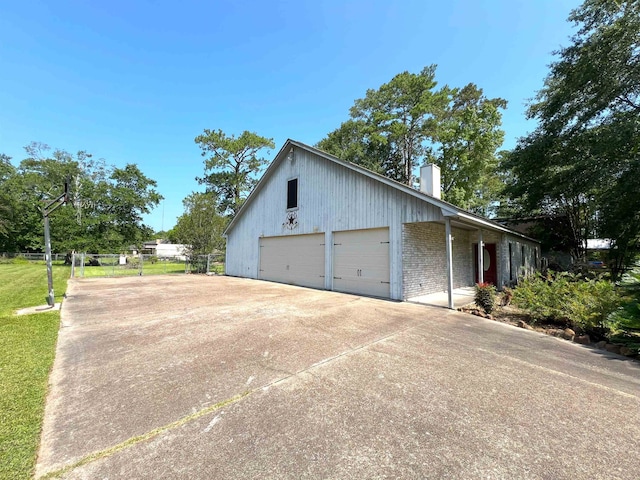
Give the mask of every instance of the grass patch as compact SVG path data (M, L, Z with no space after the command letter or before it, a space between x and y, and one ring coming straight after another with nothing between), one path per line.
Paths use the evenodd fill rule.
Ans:
M140 274L139 266L130 264L124 265L120 265L113 263L107 264L106 262L99 266L85 266L83 273L85 278L94 277L127 276L136 276ZM171 274L185 273L185 263L159 262L155 263L143 263L142 275ZM76 277L81 277L82 267L76 266Z
M140 270L139 265L135 264L119 265L115 262L103 261L101 266L85 266L82 275L82 267L76 266L76 277L80 278L101 277L136 276L140 274ZM185 268L185 262L158 261L154 263L148 262L143 262L142 275L179 274L183 274L189 271L195 273L198 268L194 265L188 265ZM210 272L220 274L224 274L224 263L215 262L211 262L210 267ZM200 266L202 269L206 269L206 263Z
M42 424L49 372L53 363L60 318L59 311L17 317L13 312L20 308L46 304L47 288L46 267L40 264L12 264L0 264L0 479L23 479L32 478ZM66 288L66 282L69 275L69 267L54 266L54 288L57 302L61 301Z

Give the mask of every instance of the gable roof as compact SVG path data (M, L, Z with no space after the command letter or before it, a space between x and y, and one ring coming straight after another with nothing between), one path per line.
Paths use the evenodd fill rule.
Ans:
M538 241L490 220L462 209L450 203L423 193L409 186L369 170L361 166L341 159L323 151L292 139L288 139L281 148L273 161L269 166L224 232L225 237L232 230L247 207L256 197L267 181L292 148L299 148L358 173L440 208L443 216L458 220L466 224L511 234L534 242Z

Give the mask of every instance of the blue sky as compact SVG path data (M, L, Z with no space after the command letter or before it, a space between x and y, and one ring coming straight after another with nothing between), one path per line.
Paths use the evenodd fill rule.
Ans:
M502 121L506 135L504 148L512 148L519 137L536 127L524 119L525 104L540 88L553 58L551 52L568 43L572 28L565 18L581 2L565 0L333 1L176 1L45 2L0 0L0 152L10 155L16 163L25 157L23 147L33 140L73 152L84 149L118 166L136 162L146 175L156 180L165 202L145 219L154 229L171 228L182 211L182 199L192 191L201 190L194 178L203 174L203 160L193 139L206 128L239 134L246 129L274 139L277 148L266 156L271 159L288 137L313 145L347 118L350 106L370 88L377 88L401 71L419 72L425 65L438 64L436 77L440 85L461 86L474 81L488 96L505 98L510 103Z

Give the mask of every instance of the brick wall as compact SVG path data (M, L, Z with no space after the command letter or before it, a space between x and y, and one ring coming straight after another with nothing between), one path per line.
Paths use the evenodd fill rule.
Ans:
M447 279L445 233L445 226L437 223L408 223L403 225L402 239L403 251L403 299L447 290ZM473 285L473 255L470 232L465 230L452 228L452 236L454 237L452 254L453 260L453 280L454 288Z

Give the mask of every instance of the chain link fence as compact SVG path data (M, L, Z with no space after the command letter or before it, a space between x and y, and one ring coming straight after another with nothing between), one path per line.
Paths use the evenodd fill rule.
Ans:
M23 259L27 260L31 262L42 262L46 260L46 253L38 253L22 252L18 253L14 252L2 252L0 255L0 259ZM59 254L55 253L57 254L52 254L52 261L57 262L62 262L65 260L66 254Z
M97 254L77 253L72 255L71 278L106 277L169 274L189 274L193 273L206 274L224 274L224 254L163 256L159 257L155 255L143 254L130 255L120 254Z

